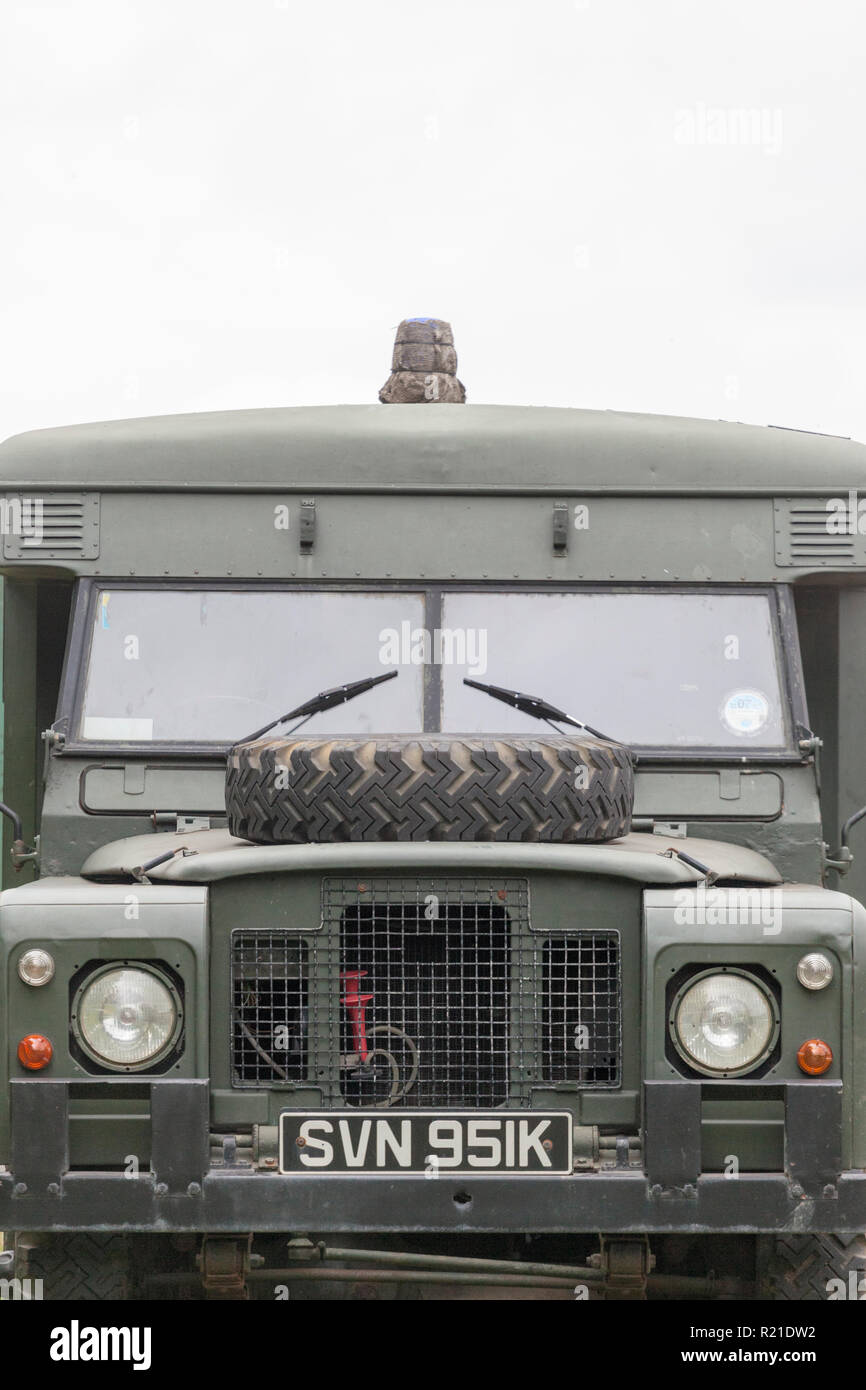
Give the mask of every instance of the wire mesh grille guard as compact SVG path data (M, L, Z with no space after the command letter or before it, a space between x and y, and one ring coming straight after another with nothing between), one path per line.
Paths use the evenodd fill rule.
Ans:
M527 920L526 885L520 881L499 885L469 881L444 881L372 883L360 894L357 884L327 883L325 887L325 918L341 929L343 973L360 971L361 997L369 995L365 1020L373 1066L345 1066L341 1092L347 1104L368 1104L385 1099L423 1107L496 1106L507 1101L509 1088L511 917ZM357 1016L350 1007L343 1010L340 1052L346 1058L358 1053ZM390 1057L398 1062L399 1086L396 1075Z
M590 1089L620 1085L621 1041L620 939L617 931L538 932L530 928L528 884L522 879L413 878L409 879L328 879L323 882L322 921L318 931L262 932L240 929L232 934L232 1058L234 1085L264 1086L305 1082L321 1089L328 1105L446 1108L530 1105L532 1089L562 1082Z
M542 1068L543 1079L549 1082L577 1081L586 1086L609 1087L618 1085L621 1029L619 939L616 932L580 933L547 940L543 945Z
M235 931L232 937L232 1046L233 1080L236 1085L261 1085L280 1080L299 1081L306 1077L308 1061L308 1012L307 947L305 942L285 932Z

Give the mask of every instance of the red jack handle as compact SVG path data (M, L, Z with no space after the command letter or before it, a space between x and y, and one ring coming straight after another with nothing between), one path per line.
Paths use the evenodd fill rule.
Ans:
M346 987L346 991L341 1001L348 1011L351 1020L354 1043L354 1047L358 1054L361 1064L366 1063L369 1053L366 1035L366 1006L374 997L373 993L360 994L359 989L359 980L368 973L364 970L351 970L341 973L340 977Z

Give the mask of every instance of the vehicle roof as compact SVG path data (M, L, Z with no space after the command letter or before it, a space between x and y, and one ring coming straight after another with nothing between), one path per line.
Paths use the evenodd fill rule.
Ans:
M18 434L0 445L0 485L10 488L44 489L243 491L317 490L426 491L552 491L596 488L603 491L764 492L866 486L866 445L851 440L781 428L655 415L565 408L431 403L427 405L351 405L257 409L166 416L73 425Z

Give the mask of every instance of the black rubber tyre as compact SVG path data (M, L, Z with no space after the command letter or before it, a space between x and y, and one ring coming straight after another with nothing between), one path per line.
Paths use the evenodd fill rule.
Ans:
M467 840L578 842L610 840L628 832L633 804L633 757L625 747L588 738L420 735L318 739L264 739L232 749L227 762L226 801L229 828L234 835L260 843Z
M763 1240L759 1261L760 1296L771 1301L843 1301L851 1299L866 1300L866 1237L859 1235L810 1234L785 1236Z
M128 1238L124 1235L80 1233L42 1237L15 1236L15 1278L42 1280L42 1298L47 1301L125 1301L131 1297L131 1267Z

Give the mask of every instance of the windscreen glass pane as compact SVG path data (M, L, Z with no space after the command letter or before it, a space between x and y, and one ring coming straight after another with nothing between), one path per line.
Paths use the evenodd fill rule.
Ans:
M543 697L565 712L632 746L653 748L716 747L728 749L779 748L788 742L772 612L769 595L725 593L449 593L444 597L443 628L449 635L448 648L464 659L442 663L443 729L453 732L536 732L548 726L462 683L465 677Z
M338 592L137 590L122 588L98 591L87 666L79 738L110 743L232 743L324 690L394 669L386 640L393 631L424 628L423 595ZM422 727L423 667L412 663L397 666L399 676L308 721L304 733L360 734L419 731Z

